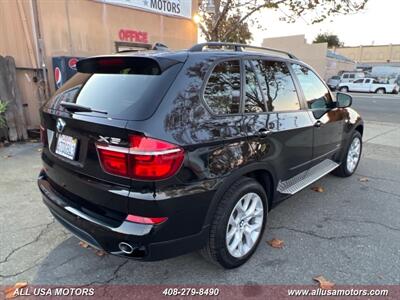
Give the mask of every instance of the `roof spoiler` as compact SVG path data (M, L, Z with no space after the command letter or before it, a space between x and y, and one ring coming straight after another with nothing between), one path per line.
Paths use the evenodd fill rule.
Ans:
M81 73L100 73L123 74L131 74L154 75L159 75L170 67L178 63L180 61L163 57L137 56L113 55L115 56L97 56L79 60L76 65L77 71Z

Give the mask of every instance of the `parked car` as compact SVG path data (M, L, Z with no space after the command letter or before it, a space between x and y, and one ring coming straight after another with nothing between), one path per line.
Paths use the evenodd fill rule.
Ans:
M58 221L80 239L94 247L116 255L142 260L158 260L198 250L208 259L226 268L238 267L251 257L262 237L269 211L275 203L299 191L330 172L343 177L352 176L359 162L362 146L363 122L359 114L351 108L352 97L338 92L335 99L324 82L313 69L289 53L265 48L250 52L252 46L224 43L197 44L187 51L160 52L156 51L129 53L88 58L77 62L78 73L62 86L41 110L42 161L44 165L37 180L44 202Z
M383 83L379 83L376 79L370 78L365 78L363 79L359 79L351 83L339 83L338 90L342 92L359 92L376 93L381 94L392 93L397 94L399 91L399 86L396 84Z
M352 82L354 81L365 77L365 74L362 72L343 72L340 77L340 81L341 83Z
M339 84L341 79L341 77L339 76L332 76L332 77L328 79L327 83L328 87L332 90L335 90Z

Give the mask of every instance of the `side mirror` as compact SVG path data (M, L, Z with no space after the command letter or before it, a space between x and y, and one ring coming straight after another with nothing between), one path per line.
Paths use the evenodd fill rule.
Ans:
M336 95L336 106L339 108L343 108L350 107L352 104L352 96L351 96L347 94L338 92Z

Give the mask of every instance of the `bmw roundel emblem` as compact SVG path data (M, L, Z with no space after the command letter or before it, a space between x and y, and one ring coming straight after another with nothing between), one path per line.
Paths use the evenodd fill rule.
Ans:
M57 119L56 128L59 133L62 133L63 129L64 130L66 123L63 119L59 118Z

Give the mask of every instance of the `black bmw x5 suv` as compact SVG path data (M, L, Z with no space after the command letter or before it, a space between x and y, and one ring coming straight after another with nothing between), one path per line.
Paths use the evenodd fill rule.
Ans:
M186 51L160 51L134 52L89 58L77 62L77 73L41 109L41 134L44 147L42 155L43 165L38 181L44 202L58 221L80 239L97 248L112 254L143 260L158 260L200 249L206 258L227 268L239 267L254 253L265 229L268 212L275 203L299 191L330 172L343 177L353 175L361 155L363 122L358 113L349 107L352 101L349 95L337 93L335 97L314 70L287 52L238 44L207 43L197 45Z

